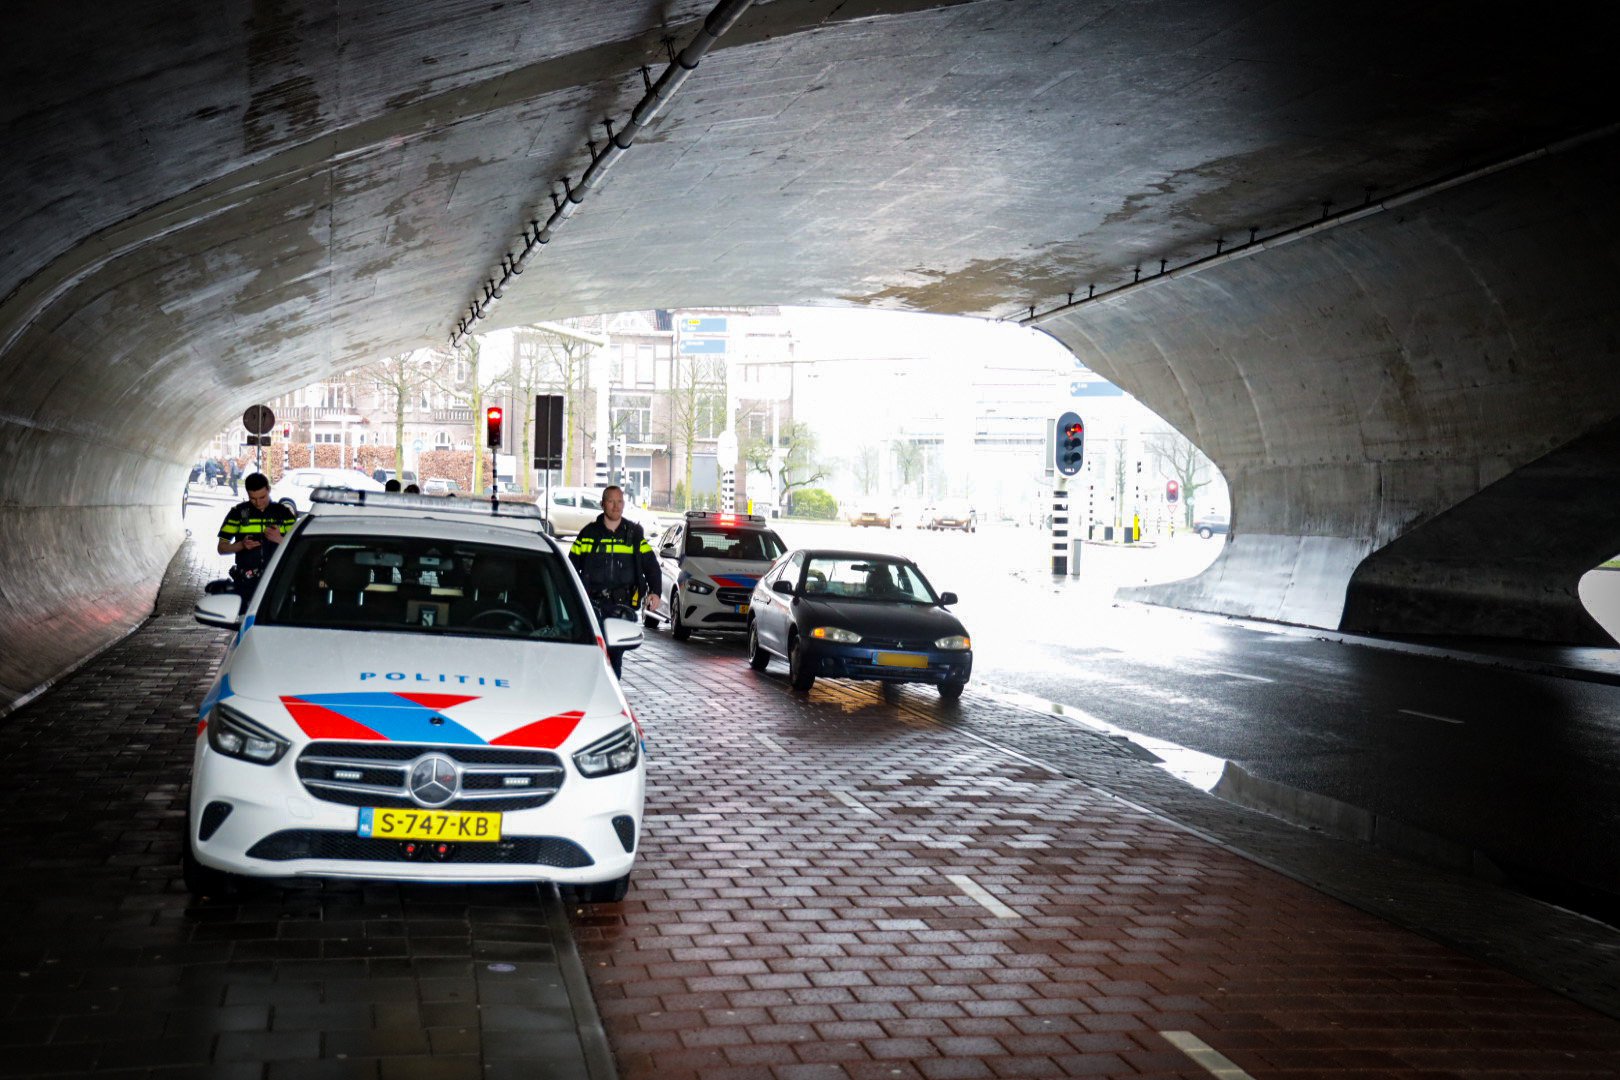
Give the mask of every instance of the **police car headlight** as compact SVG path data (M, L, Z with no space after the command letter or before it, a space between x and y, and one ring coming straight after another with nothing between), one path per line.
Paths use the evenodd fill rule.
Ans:
M280 759L290 747L289 742L230 707L220 704L210 714L207 733L210 746L216 752L228 757L263 765L271 765Z
M685 589L690 592L701 595L707 595L714 591L713 586L703 582L693 580L686 582Z
M837 627L816 627L809 632L811 637L830 641L838 643L853 644L861 641L861 635L852 631Z
M634 725L627 725L573 754L573 760L582 775L594 778L622 773L634 768L639 759L640 744Z
M951 635L936 640L934 644L936 648L943 650L961 651L971 649L971 638L965 635Z

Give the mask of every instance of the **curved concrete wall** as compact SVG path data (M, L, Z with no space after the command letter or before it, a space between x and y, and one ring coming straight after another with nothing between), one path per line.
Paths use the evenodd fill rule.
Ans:
M1620 456L1603 452L1620 409L1620 383L1613 376L1620 337L1619 249L1620 147L1612 137L1329 232L1073 312L1045 326L1090 365L1143 400L1196 442L1223 469L1233 493L1232 535L1221 558L1199 578L1136 592L1141 598L1207 610L1314 625L1390 632L1528 637L1582 643L1609 642L1578 604L1579 576L1620 547L1620 519L1590 493L1620 489ZM1574 514L1557 496L1578 488L1596 505ZM1560 519L1546 530L1528 524Z

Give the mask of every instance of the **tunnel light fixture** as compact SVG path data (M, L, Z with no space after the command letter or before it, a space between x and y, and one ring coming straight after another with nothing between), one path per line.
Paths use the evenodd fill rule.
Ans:
M501 276L486 283L483 300L470 302L466 319L459 320L449 339L452 347L459 347L478 321L486 318L513 279L522 272L529 259L577 209L586 197L600 185L606 173L624 154L644 126L655 118L717 41L751 5L754 0L723 0L708 13L703 25L678 55L671 50L671 62L655 83L644 66L642 70L646 93L632 110L629 118L616 132L611 117L602 121L609 135L599 148L594 139L586 138L590 163L577 186L566 175L562 179L563 196L551 195L554 211L542 226L536 219L523 233L523 245L516 253L506 252L500 257Z

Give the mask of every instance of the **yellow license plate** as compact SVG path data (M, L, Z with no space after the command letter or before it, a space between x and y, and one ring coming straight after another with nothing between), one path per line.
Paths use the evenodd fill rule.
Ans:
M913 668L926 668L928 664L926 657L918 655L899 653L880 652L875 655L875 663L880 666L887 666Z
M407 840L416 839L464 842L494 842L501 839L501 814L496 812L474 812L362 807L359 812L358 835L371 838Z
M737 606L736 613L743 614L747 614L749 610L749 605L746 604Z

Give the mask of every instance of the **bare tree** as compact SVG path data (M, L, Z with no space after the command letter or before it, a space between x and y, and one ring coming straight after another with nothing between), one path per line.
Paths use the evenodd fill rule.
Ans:
M409 405L416 400L428 384L428 373L422 360L414 354L407 353L394 356L361 369L356 375L361 382L391 405L394 418L395 477L402 477L404 470L405 421Z
M1178 431L1167 429L1149 435L1145 441L1145 447L1161 479L1175 479L1179 485L1185 523L1189 528L1195 516L1195 493L1212 481L1213 466L1207 457L1188 439Z
M724 361L711 356L675 357L671 364L671 385L667 400L669 422L668 439L671 455L679 447L684 456L684 509L691 509L695 447L699 439L713 438L725 428L726 375Z
M777 449L783 455L777 498L779 505L787 504L792 490L810 487L825 479L828 474L826 466L817 461L817 439L808 424L797 421L787 421L779 428ZM742 452L749 468L754 471L769 473L773 449L769 439L748 440L743 446Z
M880 477L880 448L873 444L867 444L862 446L852 463L853 472L863 495L873 494Z
M910 488L915 480L923 475L926 467L926 452L922 443L906 439L896 439L891 443L900 477L902 487Z

